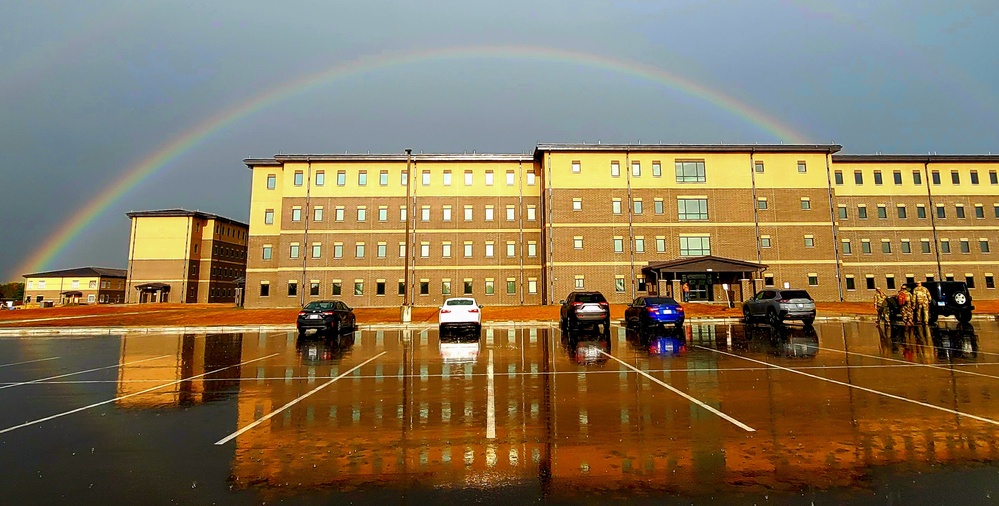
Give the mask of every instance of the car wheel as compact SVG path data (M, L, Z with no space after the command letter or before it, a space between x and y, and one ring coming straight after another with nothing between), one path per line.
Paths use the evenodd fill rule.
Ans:
M807 327L812 326L812 325L814 321L814 317L812 318L806 318L802 320L802 323Z
M304 328L300 327L297 328L299 337L301 337L305 335L306 331Z
M959 313L958 313L957 317L958 321L965 324L971 321L972 317L972 314L970 310L965 310Z
M767 320L769 324L775 327L780 325L782 322L778 317L776 311L770 309L767 313Z
M743 310L743 318L745 323L750 323L752 322L752 318L748 307L744 307Z

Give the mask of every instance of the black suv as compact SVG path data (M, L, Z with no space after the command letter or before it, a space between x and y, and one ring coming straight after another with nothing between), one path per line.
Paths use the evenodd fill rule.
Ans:
M971 295L965 282L951 281L931 281L921 283L929 290L931 297L929 308L929 323L935 323L939 316L954 316L960 323L968 323L972 317L973 308ZM889 302L890 318L895 319L900 318L900 308L897 302L897 296L891 296ZM903 286L912 291L919 283L907 283Z
M601 293L596 291L572 291L565 300L559 301L562 305L560 309L560 324L563 328L572 329L581 322L596 323L604 323L605 329L609 329L610 319L610 309L609 304Z

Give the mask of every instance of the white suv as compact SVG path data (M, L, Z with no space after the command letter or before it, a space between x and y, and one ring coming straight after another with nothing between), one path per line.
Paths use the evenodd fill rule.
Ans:
M481 309L483 306L477 304L475 299L470 297L447 298L439 310L439 328L442 333L445 328L460 327L466 327L474 329L477 333L481 328Z

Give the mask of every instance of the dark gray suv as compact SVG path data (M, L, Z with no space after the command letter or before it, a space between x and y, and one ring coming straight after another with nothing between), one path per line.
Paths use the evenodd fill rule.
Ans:
M765 289L758 292L751 298L742 304L745 323L761 320L776 326L787 320L799 320L806 326L812 325L816 315L816 311L814 301L807 291L802 289Z
M567 329L573 329L581 322L600 324L605 324L605 329L609 329L610 319L610 309L609 304L601 293L596 291L572 291L565 300L560 301L562 305L560 309L560 326Z

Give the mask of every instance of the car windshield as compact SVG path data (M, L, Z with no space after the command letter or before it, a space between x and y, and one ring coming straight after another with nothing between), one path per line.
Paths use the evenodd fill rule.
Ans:
M448 300L445 304L449 306L469 306L474 305L474 300L470 299L456 299L452 300Z
M309 302L305 307L305 309L324 310L333 309L335 303L329 302Z
M604 302L603 296L599 294L579 294L576 298L576 302L589 303L593 303Z
M677 302L671 298L666 297L662 298L645 298L646 305L677 305Z
M803 290L787 290L781 292L781 296L786 299L799 299L797 298L809 299L811 298L807 292Z

